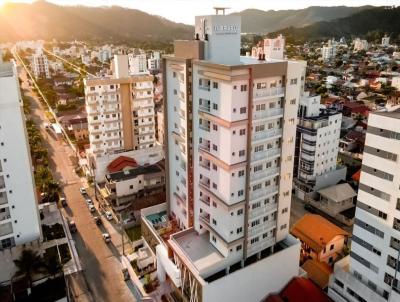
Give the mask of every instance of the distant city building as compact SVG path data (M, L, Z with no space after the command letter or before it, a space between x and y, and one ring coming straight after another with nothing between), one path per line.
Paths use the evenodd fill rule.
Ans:
M129 67L129 73L133 75L144 74L148 74L147 63L146 53L141 53L139 54L130 54L128 55Z
M329 61L335 59L337 50L337 42L333 39L331 40L329 40L327 45L324 45L321 50L322 57L324 61Z
M47 79L51 78L49 69L49 65L47 56L43 54L43 53L42 49L38 49L34 55L32 57L32 68L35 78L47 78Z
M263 40L263 41L259 43L259 45L252 48L252 52L251 56L254 58L257 58L261 60L268 60L272 59L283 60L284 56L285 44L285 38L281 35L280 35L276 38L271 39L267 38Z
M354 45L354 51L368 50L369 46L368 42L366 41L368 40L362 40L359 38L358 38L353 41Z
M289 234L289 223L297 112L301 89L304 84L306 63L280 59L266 60L249 57L240 57L240 31L241 23L239 15L216 15L195 17L195 41L175 41L175 55L163 57L163 73L165 117L167 205L142 210L142 228L146 238L157 256L157 275L160 282L171 281L178 289L176 293L184 296L185 301L259 301L269 293L279 291L294 277L299 275L299 255L300 243ZM249 287L236 286L249 283L253 285Z
M90 145L89 152L94 160L102 157L106 160L101 160L102 165L96 168L96 176L103 179L105 174L105 167L113 158L108 156L123 152L135 150L144 150L154 147L155 143L155 119L153 95L153 77L149 75L129 75L127 55L115 55L113 65L113 76L109 77L89 77L85 79L86 110L88 115L88 125ZM147 162L142 160L142 156L133 156L141 165Z
M335 301L358 301L391 302L400 301L399 255L400 249L400 193L398 180L400 176L399 160L400 156L400 110L398 106L389 112L376 112L369 115L367 132L364 150L358 194L357 207L353 231L350 255L337 262L334 267L334 274L330 280L328 295Z
M161 66L160 65L161 59L160 52L154 51L152 54L151 58L149 58L147 62L149 71L150 70L156 70L160 69Z
M390 46L390 37L386 35L382 38L381 46L384 47Z
M18 77L17 66L13 63L2 63L0 57L0 161L0 251L6 249L40 239L41 234L40 227L40 220L37 206L36 189L32 169L32 165L25 121L23 110Z

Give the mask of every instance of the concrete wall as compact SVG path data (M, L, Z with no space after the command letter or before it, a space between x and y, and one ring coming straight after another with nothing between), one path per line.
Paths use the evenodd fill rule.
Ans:
M299 275L299 270L300 242L289 235L289 239L293 245L273 255L208 284L203 287L203 301L212 302L228 301L232 302L255 301L259 301L270 293L278 292L294 277Z

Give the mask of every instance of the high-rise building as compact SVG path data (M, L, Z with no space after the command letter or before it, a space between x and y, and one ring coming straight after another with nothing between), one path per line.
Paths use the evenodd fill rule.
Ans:
M337 165L338 148L340 136L342 114L334 110L326 109L321 106L320 101L321 97L318 95L310 95L309 92L305 92L300 99L298 116L299 120L297 127L296 144L294 171L294 180L297 198L304 199L306 194L312 192L337 184L341 180L345 180L346 174L346 168Z
M353 41L354 45L354 51L368 50L369 45L367 40L362 40L359 38L357 38Z
M32 60L32 67L35 78L50 78L49 66L47 56L43 54L43 53L42 49L38 49L36 53L33 55Z
M0 250L33 241L38 240L41 234L40 230L39 215L37 205L36 191L32 169L28 140L22 106L18 76L16 65L12 63L2 63L0 59L0 171Z
M129 75L127 55L115 55L113 65L113 75L110 77L89 77L85 79L86 110L88 115L88 126L90 146L89 152L94 160L99 163L102 162L101 167L96 166L96 172L98 176L103 178L106 172L106 167L110 161L115 159L113 155L130 151L139 151L131 154L140 165L152 162L147 161L149 154L147 150L155 146L155 119L153 93L153 78L149 75ZM158 158L158 160L154 159L153 163L158 161L162 158ZM100 157L104 159L99 161Z
M195 41L175 41L175 55L163 57L163 71L167 183L167 214L144 215L142 220L146 228L158 221L156 228L160 233L163 222L170 227L162 235L167 240L163 242L158 237L150 243L161 242L156 246L159 281L164 282L167 274L188 301L259 301L270 292L278 291L293 277L299 275L299 242L289 235L289 223L297 113L300 95L304 81L305 63L275 59L269 60L240 56L240 16L215 15L195 17ZM251 282L251 286L237 286ZM173 231L173 226L182 231ZM146 236L152 233L145 231Z
M399 189L400 171L399 161L400 157L400 109L389 112L376 112L369 115L358 194L357 206L354 225L350 255L335 264L334 273L330 280L329 291L329 296L338 302L369 301L379 302L390 301L400 301L400 279L399 275L400 267L399 263L400 249L400 193Z
M146 54L144 53L141 53L137 54L130 54L128 55L129 65L129 70L130 74L134 75L143 74L147 74L148 72L147 65L147 61Z
M321 50L322 58L325 61L329 61L335 59L337 50L337 42L333 39L331 40L329 40L327 45L324 45Z
M381 46L384 47L386 47L390 45L390 37L386 35L382 38Z

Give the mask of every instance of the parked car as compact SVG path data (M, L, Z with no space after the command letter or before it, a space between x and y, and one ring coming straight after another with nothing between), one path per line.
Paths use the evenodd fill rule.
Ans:
M86 198L85 200L88 206L89 205L93 205L93 201L89 198Z
M60 199L60 203L63 207L67 207L67 203L66 198L62 197Z
M92 211L92 213L96 211L96 209L93 204L89 204L88 207L90 211L91 213Z
M304 209L310 212L311 213L316 213L315 208L311 205L306 203L304 206Z
M109 234L107 233L103 233L102 235L105 242L107 243L111 242L111 238Z
M87 194L86 189L82 187L78 190L80 190L80 192L82 195Z
M71 233L75 233L77 230L77 228L75 222L71 220L68 224L69 224L69 229Z
M111 220L113 219L112 213L108 211L106 211L105 214L106 219L110 221Z
M127 268L122 268L122 272L124 280L125 281L129 280L130 278L129 272Z
M97 225L101 225L102 223L101 217L100 216L96 216L95 215L94 220L96 224Z

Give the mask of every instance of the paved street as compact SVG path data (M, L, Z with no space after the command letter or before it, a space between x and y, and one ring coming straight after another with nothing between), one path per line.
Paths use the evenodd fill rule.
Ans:
M79 297L76 297L76 301L110 301L114 302L119 301L136 301L133 286L124 281L122 275L119 255L122 250L121 242L121 238L118 232L118 226L111 224L103 218L104 226L98 227L93 220L93 216L89 211L84 200L78 189L82 186L81 180L73 171L74 167L71 160L74 156L72 150L64 141L55 138L51 131L44 130L43 123L47 122L42 106L28 87L26 79L27 75L25 70L21 70L20 76L23 81L22 87L31 100L32 116L36 124L40 126L41 132L46 141L54 177L63 184L63 190L68 203L68 208L63 209L63 215L69 219L74 220L79 231L73 235L78 253L84 270L84 281L88 286L88 290L82 289L77 290ZM112 243L107 244L103 241L102 233L108 231L112 238Z

